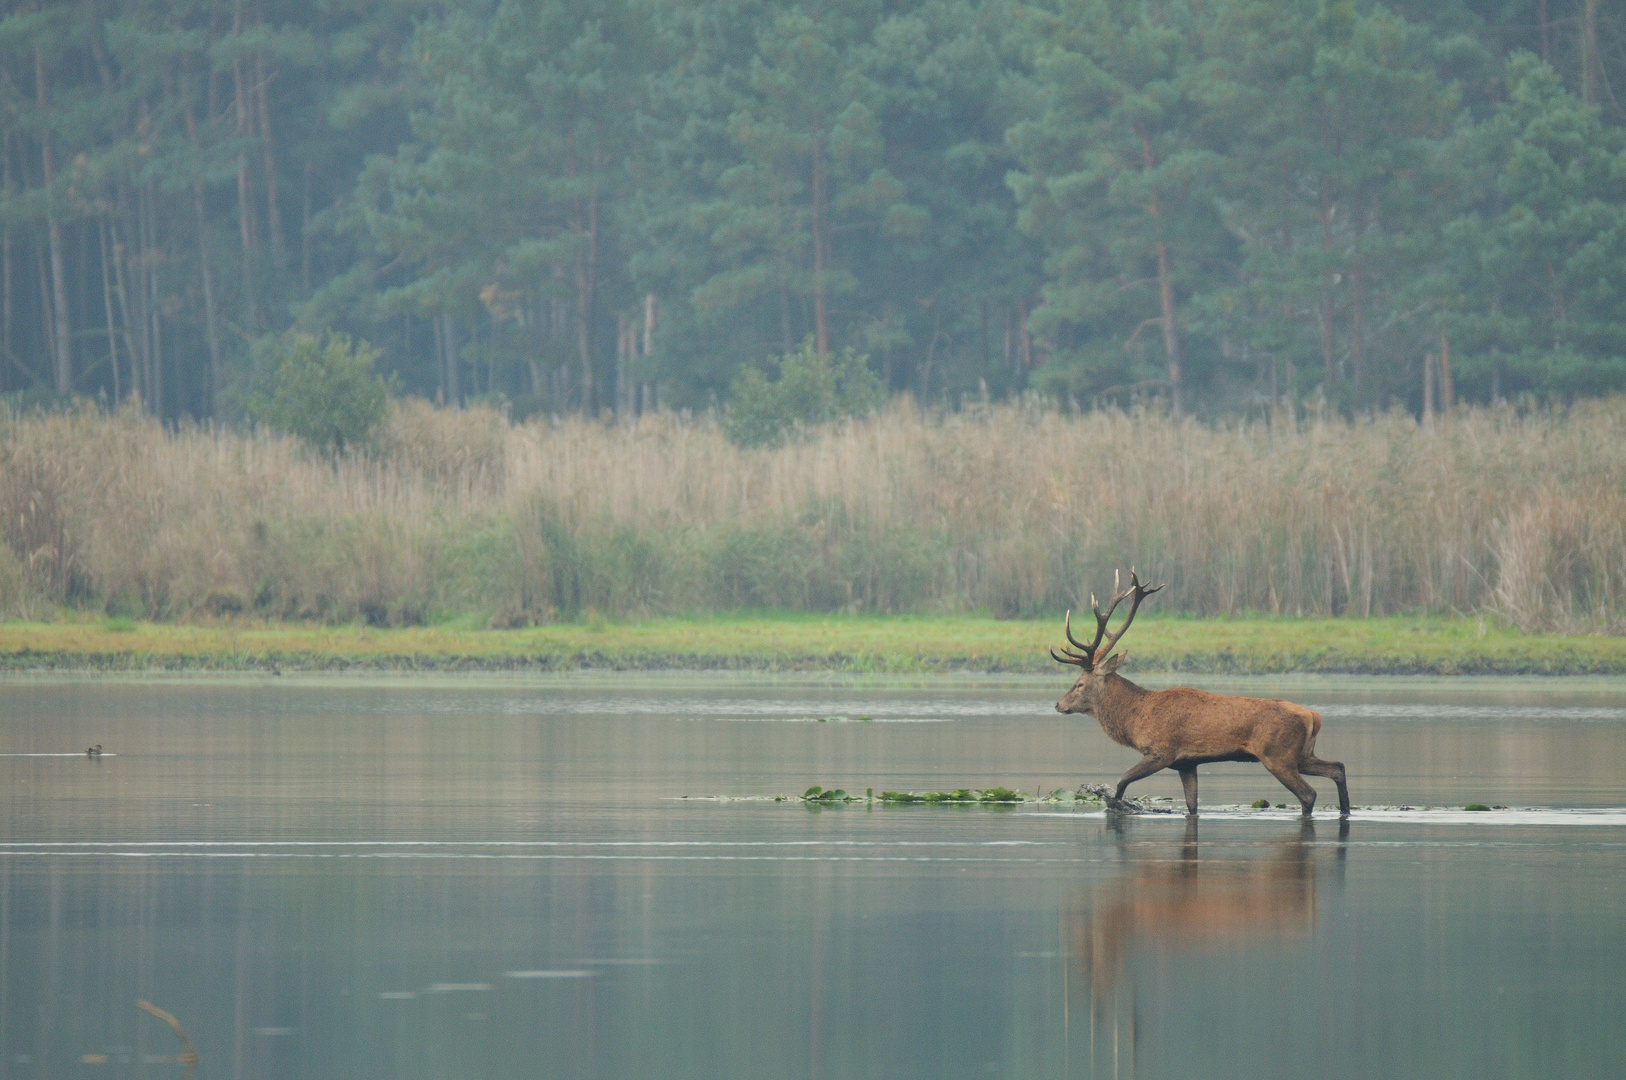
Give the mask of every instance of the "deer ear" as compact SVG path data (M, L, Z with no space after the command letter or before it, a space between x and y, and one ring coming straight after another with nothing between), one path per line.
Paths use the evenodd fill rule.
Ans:
M1097 674L1103 676L1114 674L1127 658L1127 652L1121 652L1111 656L1096 666L1095 670Z

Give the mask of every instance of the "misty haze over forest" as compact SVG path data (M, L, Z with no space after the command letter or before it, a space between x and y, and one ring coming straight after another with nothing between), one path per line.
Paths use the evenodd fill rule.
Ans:
M0 391L22 402L136 395L158 416L234 419L284 331L340 329L374 344L398 391L448 402L507 401L516 414L704 406L724 398L740 370L800 347L857 350L889 389L932 402L1032 390L1085 403L1158 395L1183 411L1215 415L1322 397L1346 412L1509 398L1565 399L1626 388L1626 10L1592 0L1405 0L1387 5L1299 0L766 2L751 0L235 0L48 2L10 7L0 24Z

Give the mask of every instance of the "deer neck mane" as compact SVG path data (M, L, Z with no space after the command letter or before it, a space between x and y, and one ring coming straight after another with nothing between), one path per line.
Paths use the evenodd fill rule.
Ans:
M1140 698L1149 692L1113 672L1105 678L1097 710L1097 719L1104 732L1115 742L1127 746L1136 746L1131 737L1131 721Z

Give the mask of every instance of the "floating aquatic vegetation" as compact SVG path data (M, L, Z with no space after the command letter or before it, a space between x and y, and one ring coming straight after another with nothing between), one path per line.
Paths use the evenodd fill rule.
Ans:
M843 803L855 801L855 797L848 795L843 789L834 789L826 790L818 785L813 785L806 790L801 797L803 802L824 804L837 803Z
M1469 803L1464 806L1464 811L1488 811L1492 809L1489 805L1481 803Z
M750 795L674 796L677 800L720 802L777 802L796 801L821 806L856 802L898 804L1001 805L1100 805L1101 801L1095 793L1058 788L1046 795L1038 788L1030 795L1001 786L978 789L966 788L943 792L907 792L883 791L877 794L873 787L866 788L863 796L856 796L840 788L826 789L816 783L799 795ZM1143 796L1138 802L1148 806L1155 800Z
M930 792L922 793L882 791L878 801L897 804L926 803L975 804L1010 804L1039 801L1019 792L1001 786L988 789L959 789L948 792Z
M1259 799L1250 804L1254 809L1264 809L1269 808L1271 804L1268 799Z

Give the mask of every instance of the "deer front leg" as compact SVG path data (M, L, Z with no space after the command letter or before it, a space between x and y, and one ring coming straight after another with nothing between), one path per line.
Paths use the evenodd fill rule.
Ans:
M1182 782L1189 814L1195 816L1198 812L1198 792L1197 767L1193 765L1177 768Z
M1313 787L1301 776L1297 767L1287 762L1261 761L1266 769L1289 789L1301 802L1302 813L1306 818L1311 815L1317 796Z
M1172 762L1170 758L1156 755L1148 754L1121 777L1117 785L1115 797L1119 800L1123 800L1126 789L1132 783L1155 773L1169 766Z

